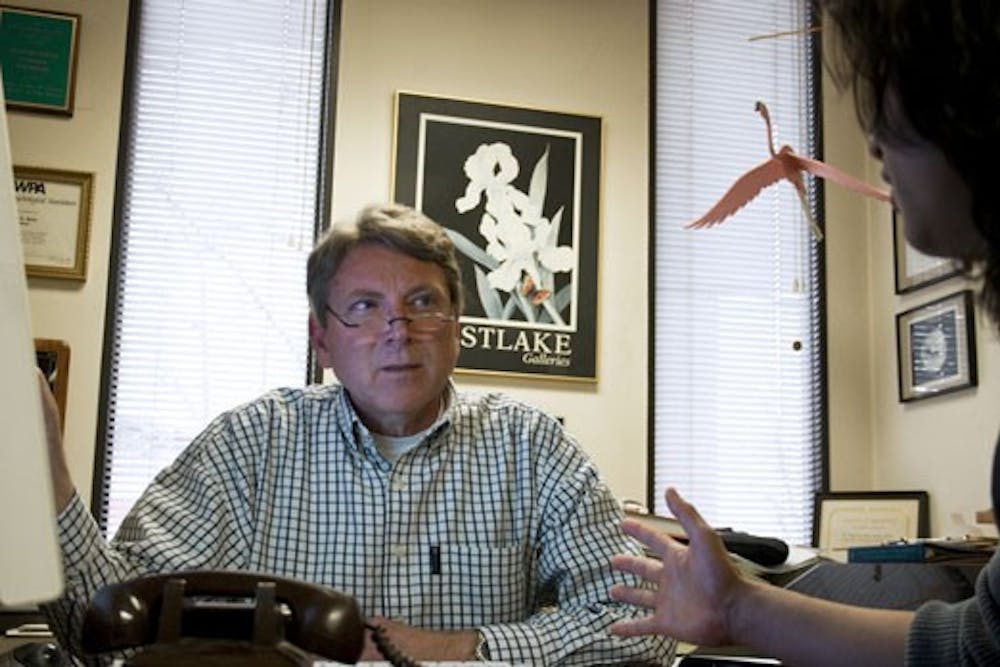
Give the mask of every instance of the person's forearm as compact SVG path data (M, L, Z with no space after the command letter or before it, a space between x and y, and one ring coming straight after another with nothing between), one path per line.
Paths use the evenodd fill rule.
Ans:
M816 666L859 665L887 666L903 664L907 634L913 617L913 612L855 607L812 598L779 588L755 582L741 587L730 608L729 627L736 643L745 645L790 664Z
M75 488L72 482L64 457L59 457L60 461L50 461L50 466L56 515L61 514L67 507L75 492Z
M75 492L75 488L70 475L63 447L62 428L57 404L46 379L39 369L36 372L43 415L47 449L53 490L56 514L60 514L68 505Z

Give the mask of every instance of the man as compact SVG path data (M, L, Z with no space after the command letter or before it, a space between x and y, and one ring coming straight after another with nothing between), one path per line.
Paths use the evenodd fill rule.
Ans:
M502 395L474 397L458 394L449 380L459 352L458 320L463 304L461 279L452 244L442 228L412 209L394 205L364 210L354 226L335 226L309 257L310 340L321 363L335 372L341 384L278 390L218 417L143 494L109 547L100 541L96 527L68 484L54 428L50 438L57 461L54 477L62 509L59 522L67 570L67 596L47 609L54 627L76 646L82 607L99 585L147 573L199 568L259 571L328 585L354 596L369 620L383 627L394 644L416 660L485 659L531 664L590 664L665 660L674 646L667 638L613 638L607 628L633 613L607 599L612 583L638 584L637 578L613 573L608 563L615 552L637 550L619 530L620 510L591 463L555 419ZM362 659L380 659L370 643Z

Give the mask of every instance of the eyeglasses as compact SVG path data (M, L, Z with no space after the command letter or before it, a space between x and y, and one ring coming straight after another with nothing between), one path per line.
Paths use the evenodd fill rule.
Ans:
M331 314L344 326L366 334L377 335L390 328L395 321L402 321L406 323L411 334L426 335L439 333L449 324L455 321L455 317L439 311L425 311L413 310L403 315L388 318L380 307L373 308L357 313L339 314L327 304L326 309Z

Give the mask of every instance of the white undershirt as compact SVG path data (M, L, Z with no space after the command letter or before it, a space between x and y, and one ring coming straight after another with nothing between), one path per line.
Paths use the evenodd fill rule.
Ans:
M450 401L450 392L447 392L440 402L440 407L437 417L433 423L425 429L417 433L409 435L396 437L374 432L371 432L377 451L389 462L394 463L409 451L418 445L428 434L439 426L444 421L443 417Z

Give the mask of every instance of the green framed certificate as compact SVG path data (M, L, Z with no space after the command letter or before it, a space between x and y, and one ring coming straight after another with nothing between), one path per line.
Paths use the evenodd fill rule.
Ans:
M39 111L69 116L73 113L74 96L80 17L76 15L0 5L0 61L7 107L13 110Z

